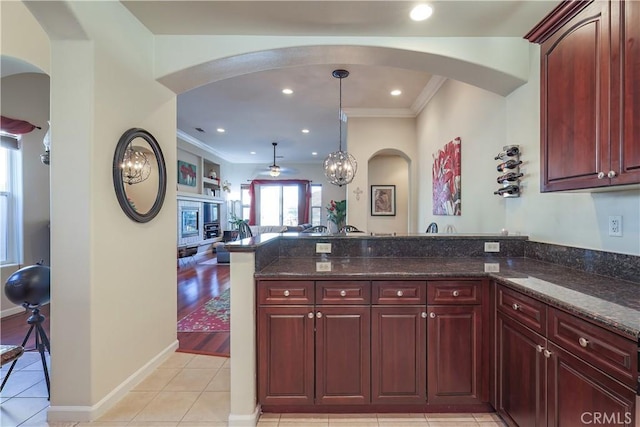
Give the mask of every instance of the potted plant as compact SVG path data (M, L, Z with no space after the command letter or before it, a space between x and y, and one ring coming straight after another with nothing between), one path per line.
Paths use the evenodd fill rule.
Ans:
M327 206L327 216L328 224L331 228L335 227L335 230L332 230L332 232L337 232L345 225L346 221L346 200L337 201L331 200ZM331 224L335 224L332 227Z

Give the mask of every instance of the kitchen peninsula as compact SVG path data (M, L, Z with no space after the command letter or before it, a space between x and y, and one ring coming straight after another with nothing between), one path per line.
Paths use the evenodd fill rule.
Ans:
M231 252L231 351L235 359L231 372L231 424L257 420L258 410L282 412L386 412L498 411L509 425L527 425L548 413L548 425L574 424L581 412L597 410L620 413L633 425L637 418L638 340L640 333L640 293L638 257L604 253L532 242L521 236L469 235L353 236L284 234L264 235L228 246ZM331 254L316 254L316 243L331 243ZM499 243L500 252L484 252L486 242ZM576 395L579 402L598 402L599 408L576 405ZM569 390L558 385L570 384Z

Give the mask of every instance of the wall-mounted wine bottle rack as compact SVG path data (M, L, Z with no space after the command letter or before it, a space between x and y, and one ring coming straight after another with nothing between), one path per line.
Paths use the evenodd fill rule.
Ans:
M493 193L506 198L520 197L521 192L520 179L523 175L520 171L520 166L523 162L519 159L521 153L518 145L509 145L503 147L503 151L498 154L494 159L500 161L496 168L500 175L496 179L497 183L503 186Z

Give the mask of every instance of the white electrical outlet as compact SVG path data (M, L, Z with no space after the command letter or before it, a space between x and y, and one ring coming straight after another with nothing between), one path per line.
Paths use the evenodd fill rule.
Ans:
M316 262L316 271L319 272L326 272L331 271L332 267L332 265L330 261L322 261L320 262Z
M331 252L331 243L316 243L316 253L321 253L330 254Z
M484 251L487 252L500 252L500 243L498 242L485 242L484 245Z
M499 272L500 270L500 264L498 263L484 263L484 272Z
M608 235L610 236L621 237L622 235L622 216L609 216L608 219Z

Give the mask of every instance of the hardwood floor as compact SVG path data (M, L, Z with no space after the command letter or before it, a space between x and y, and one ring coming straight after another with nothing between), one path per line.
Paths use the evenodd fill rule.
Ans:
M177 321L203 305L213 297L217 296L230 287L230 264L222 264L208 263L215 258L215 254L207 257L200 257L197 263L190 263L180 266L178 270L177 291L178 308ZM224 332L211 333L207 332L178 332L179 347L178 351L191 353L224 356L230 356L230 332Z
M177 313L176 322L195 310L215 296L219 295L230 286L230 269L229 264L221 264L209 263L216 255L200 256L197 263L184 263L178 268L177 283ZM184 332L177 334L179 342L179 352L224 356L230 356L230 332L208 333ZM30 325L26 322L31 313L18 314L4 318L0 321L0 341L4 344L20 344L24 340ZM49 327L50 323L49 314L49 305L41 306L41 313L47 318L42 324L48 337L50 336ZM35 347L33 331L26 345L27 350Z

